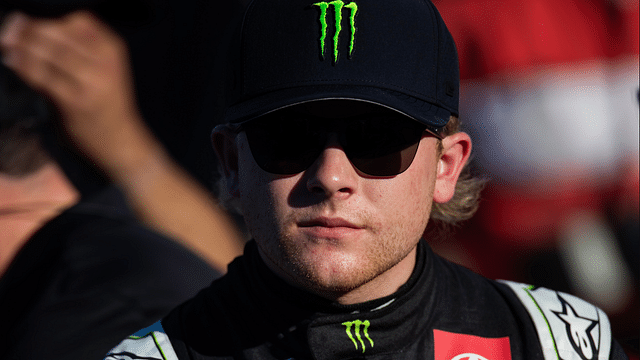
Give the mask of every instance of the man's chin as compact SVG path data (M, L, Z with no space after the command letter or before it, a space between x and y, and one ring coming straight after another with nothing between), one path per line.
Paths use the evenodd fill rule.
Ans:
M306 288L325 297L336 298L357 289L368 282L375 276L372 271L367 271L365 267L357 264L342 262L324 262L320 264L306 264L301 268L299 267L295 272L298 277L298 281Z

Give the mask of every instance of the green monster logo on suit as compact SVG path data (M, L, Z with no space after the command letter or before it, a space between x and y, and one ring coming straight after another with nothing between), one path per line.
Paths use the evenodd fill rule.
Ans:
M374 345L374 341L369 337L368 330L371 323L367 320L363 321L359 320L347 322L342 323L342 325L346 326L346 333L353 343L356 349L359 349L358 343L361 345L362 351L364 353L366 349L365 343L362 338L360 330L362 326L362 334L370 343L371 347L375 346ZM352 327L354 327L355 339L351 331ZM358 342L355 342L357 337Z

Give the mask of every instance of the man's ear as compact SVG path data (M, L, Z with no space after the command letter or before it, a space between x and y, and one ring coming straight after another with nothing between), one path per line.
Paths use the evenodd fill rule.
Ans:
M442 151L438 160L434 194L433 200L438 203L446 203L453 197L457 181L460 174L468 160L471 152L472 145L469 135L463 132L459 132L446 137L442 141Z
M225 180L227 190L232 197L236 197L239 196L238 166L238 152L235 140L236 134L228 129L225 125L217 125L214 129L211 135L211 139L213 147L221 166Z

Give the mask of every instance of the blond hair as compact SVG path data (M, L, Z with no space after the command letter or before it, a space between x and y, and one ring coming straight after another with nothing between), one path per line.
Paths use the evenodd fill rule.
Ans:
M467 162L464 167L458 179L452 199L445 203L433 203L430 216L431 221L444 225L457 225L462 222L471 218L478 209L482 190L486 184L486 180L472 175L469 162ZM444 137L451 135L460 131L460 121L458 117L451 116L449 121L443 130ZM440 141L439 146L439 151L442 151L442 145Z

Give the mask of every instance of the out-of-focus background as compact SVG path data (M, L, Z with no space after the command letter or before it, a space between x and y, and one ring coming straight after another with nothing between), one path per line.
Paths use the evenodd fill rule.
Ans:
M640 332L639 277L638 103L639 33L638 0L434 0L457 43L461 68L461 119L474 141L473 171L489 180L478 215L446 238L428 239L437 252L486 276L525 282L574 293L602 307L611 318L614 333L632 359L638 359L638 337ZM119 0L102 7L102 16L124 36L130 47L138 99L145 120L172 156L202 184L212 190L217 167L209 136L221 110L225 60L224 49L228 23L241 14L245 1L140 0L134 3Z
M464 127L474 141L474 170L489 179L479 213L450 239L431 242L438 252L491 278L507 278L574 293L602 307L611 318L615 335L626 347L632 358L637 359L640 316L638 302L639 269L638 198L639 96L638 92L639 40L638 0L434 0L456 41L461 65L461 116Z

